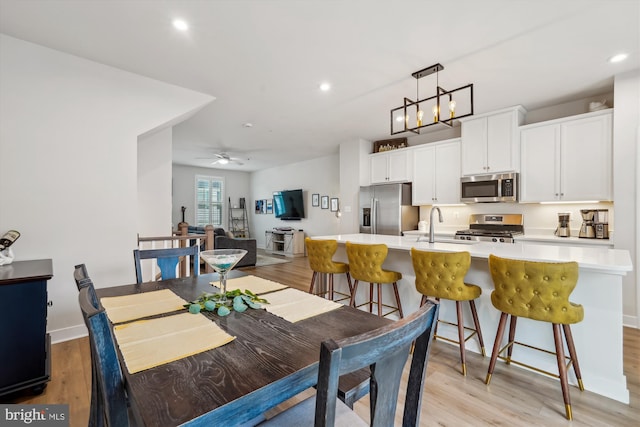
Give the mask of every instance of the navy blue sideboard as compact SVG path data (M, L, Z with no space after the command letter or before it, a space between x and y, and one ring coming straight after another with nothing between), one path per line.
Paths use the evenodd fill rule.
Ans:
M52 259L17 261L9 265L0 266L0 396L29 388L35 393L41 393L50 379L50 336L46 333L47 313L47 281L53 276Z

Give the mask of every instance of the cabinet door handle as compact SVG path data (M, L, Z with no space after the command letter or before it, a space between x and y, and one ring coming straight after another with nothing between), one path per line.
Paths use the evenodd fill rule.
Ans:
M48 301L47 304L48 307L52 307L53 305L53 301Z

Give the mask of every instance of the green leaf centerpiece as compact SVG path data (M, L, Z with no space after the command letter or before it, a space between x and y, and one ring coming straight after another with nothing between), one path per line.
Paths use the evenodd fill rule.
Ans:
M212 312L216 312L220 316L225 316L231 313L231 309L238 312L244 312L247 308L260 309L262 304L268 304L268 300L261 298L247 289L243 292L239 289L225 292L225 297L220 293L204 293L196 300L184 305L184 307L188 309L190 313L196 314L203 310ZM232 305L227 304L231 299Z

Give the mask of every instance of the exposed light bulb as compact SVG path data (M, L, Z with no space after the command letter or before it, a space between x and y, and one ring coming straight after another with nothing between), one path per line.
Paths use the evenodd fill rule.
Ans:
M325 92L330 90L331 86L328 82L322 82L319 87L321 91L323 91Z
M434 121L434 123L438 122L439 118L439 109L437 104L435 105L434 105L432 109Z
M417 115L417 125L418 127L422 126L423 122L424 111L420 110L418 110Z
M224 165L229 163L229 160L225 158L220 158L218 162L219 164L223 164Z
M399 122L401 122L405 120L404 116L398 116L397 118L396 116L396 121Z
M449 103L450 119L453 119L455 116L456 101L455 100L451 100Z

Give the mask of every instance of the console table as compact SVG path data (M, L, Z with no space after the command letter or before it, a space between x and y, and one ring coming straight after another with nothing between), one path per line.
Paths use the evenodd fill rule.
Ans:
M290 257L297 257L304 256L305 252L304 241L304 232L297 230L282 230L275 229L271 230L266 230L265 235L266 240L265 249L265 253L272 254L282 255Z
M53 276L52 259L20 261L0 267L0 343L0 396L24 389L30 389L35 393L41 393L50 379L50 336L46 332L47 310L47 281Z

